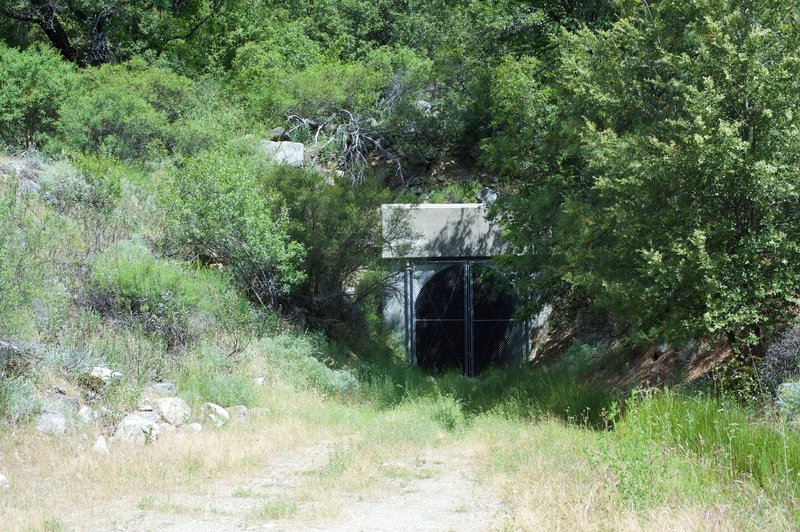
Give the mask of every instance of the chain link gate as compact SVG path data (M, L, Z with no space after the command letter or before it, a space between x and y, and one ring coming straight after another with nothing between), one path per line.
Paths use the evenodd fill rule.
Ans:
M493 267L486 262L474 261L437 261L410 265L406 271L406 346L412 363L433 373L455 370L471 376L476 375L491 366L519 364L530 346L530 321L513 319L518 300Z

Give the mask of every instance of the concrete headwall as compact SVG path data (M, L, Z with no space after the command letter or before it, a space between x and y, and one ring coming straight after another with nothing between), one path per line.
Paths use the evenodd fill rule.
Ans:
M384 204L381 211L384 236L388 241L383 250L383 257L388 259L397 258L478 258L492 257L505 253L506 247L501 239L499 228L486 219L486 206L482 204Z

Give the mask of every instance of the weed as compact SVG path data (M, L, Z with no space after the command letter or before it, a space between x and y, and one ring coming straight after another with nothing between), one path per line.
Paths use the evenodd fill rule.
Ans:
M233 496L237 498L248 498L252 496L253 494L252 490L250 488L246 488L238 487L240 488L236 488L233 492Z
M139 500L137 504L137 508L142 511L147 511L153 509L155 505L155 499L153 495L148 495L143 497Z
M263 503L253 507L252 513L256 518L275 519L282 519L290 516L297 512L297 506L294 502L281 499L275 499Z

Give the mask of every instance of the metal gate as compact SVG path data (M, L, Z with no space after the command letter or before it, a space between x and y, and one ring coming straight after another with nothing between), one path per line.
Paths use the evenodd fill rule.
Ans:
M468 375L476 375L491 366L519 364L530 346L530 321L514 319L518 300L511 288L489 263L478 261L443 262L437 261L410 265L406 272L406 328L407 350L414 364L434 373L456 370Z

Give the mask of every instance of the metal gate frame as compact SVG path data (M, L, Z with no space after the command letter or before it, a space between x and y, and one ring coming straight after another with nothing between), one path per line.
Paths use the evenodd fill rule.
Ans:
M447 259L443 260L429 260L414 262L408 262L404 273L404 306L406 350L411 364L417 367L416 338L416 294L414 289L415 275L418 271L417 266L430 265L442 266L433 275L437 274L452 266L462 266L464 270L464 345L464 372L466 376L475 376L474 327L475 319L473 291L474 281L473 273L475 265L487 266L492 267L491 261L485 259L465 260L458 260ZM520 320L510 319L506 321L522 323L524 328L525 345L521 346L517 364L523 363L526 351L530 350L531 342L532 324L530 319Z

